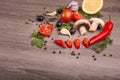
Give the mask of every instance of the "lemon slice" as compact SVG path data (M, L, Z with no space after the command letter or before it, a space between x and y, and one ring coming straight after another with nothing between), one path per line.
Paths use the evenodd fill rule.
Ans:
M103 5L103 0L84 0L82 4L82 10L87 13L90 14L94 14L98 12L102 9Z

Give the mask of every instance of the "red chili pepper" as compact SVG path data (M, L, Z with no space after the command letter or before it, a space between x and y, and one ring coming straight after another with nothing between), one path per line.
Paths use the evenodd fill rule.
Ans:
M55 43L60 46L64 48L66 48L66 46L63 40L54 40L54 44Z
M72 41L68 39L66 42L65 42L68 48L72 48Z
M84 46L84 47L88 48L89 46L89 42L88 38L84 38L82 42L82 43Z
M107 38L110 34L113 28L113 23L109 21L109 23L108 21L105 25L105 27L102 32L94 36L90 39L90 46L99 42Z
M79 49L80 47L80 41L77 37L74 41L74 45L76 49Z

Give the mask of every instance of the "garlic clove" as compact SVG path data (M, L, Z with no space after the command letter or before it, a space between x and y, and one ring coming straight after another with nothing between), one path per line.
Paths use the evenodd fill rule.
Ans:
M67 35L71 38L72 37L70 33L67 29L63 28L60 30L60 33L62 33L60 34Z
M58 14L56 13L58 12L54 11L50 13L46 13L46 15L50 16L54 16Z

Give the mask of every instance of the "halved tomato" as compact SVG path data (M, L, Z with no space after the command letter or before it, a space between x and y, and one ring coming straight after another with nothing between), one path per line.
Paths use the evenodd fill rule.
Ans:
M72 41L68 39L69 40L65 41L66 44L68 48L72 48Z
M73 20L76 21L82 19L84 19L84 17L81 13L77 12L73 12Z
M42 33L42 35L47 37L47 36L51 35L54 29L52 25L50 24L45 24L41 26L40 25L39 31L41 35Z

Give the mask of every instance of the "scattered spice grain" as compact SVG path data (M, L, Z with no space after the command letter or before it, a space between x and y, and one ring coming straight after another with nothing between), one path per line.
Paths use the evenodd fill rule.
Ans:
M60 54L63 52L59 51L59 55Z
M76 59L80 58L78 57L77 55Z
M53 51L53 55L54 54L57 52Z

